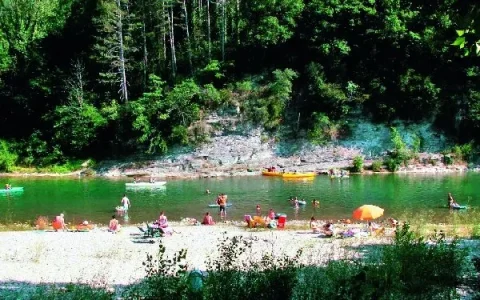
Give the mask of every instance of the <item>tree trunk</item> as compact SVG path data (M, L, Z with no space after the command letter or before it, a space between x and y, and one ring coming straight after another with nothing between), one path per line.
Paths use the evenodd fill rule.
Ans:
M176 54L175 50L174 31L174 24L173 11L173 7L168 8L170 9L168 16L169 28L169 37L171 52L172 76L174 80L176 76Z
M118 8L117 13L117 29L116 27L118 39L119 53L119 72L121 77L120 80L120 89L119 91L121 99L126 103L128 103L128 99L127 80L125 62L125 56L124 52L125 52L124 46L123 35L123 21L122 17L121 4L120 0L115 0Z
M211 25L210 8L210 0L207 0L207 30L208 48L208 59L210 62L211 58Z
M192 52L191 47L191 43L189 30L188 15L186 4L186 0L183 0L183 7L184 13L185 27L187 42L187 48L189 63L190 71L193 76Z
M143 93L146 90L147 80L148 58L147 44L146 31L146 11L145 0L142 0L142 29L143 49L143 72L142 89Z

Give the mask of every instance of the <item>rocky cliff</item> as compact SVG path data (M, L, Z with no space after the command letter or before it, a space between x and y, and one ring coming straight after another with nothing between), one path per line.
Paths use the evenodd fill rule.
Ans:
M147 159L131 159L123 162L117 161L106 161L101 163L98 168L98 174L102 176L136 176L173 177L210 177L225 176L258 175L262 168L272 166L289 171L306 171L325 172L331 168L343 168L351 166L353 158L358 155L365 156L367 166L374 159L381 157L390 147L389 128L384 125L371 123L367 121L357 120L351 127L351 135L336 143L326 146L315 146L303 139L298 139L291 141L276 142L274 138L269 138L261 129L245 126L240 119L211 116L206 122L216 125L217 130L213 132L209 142L195 149L177 148L165 156ZM447 145L448 141L445 137L434 131L429 124L406 125L399 123L397 128L403 133L407 143L413 134L419 135L423 142L422 148L427 151L420 155L420 162L401 168L399 172L435 172L462 171L466 168L462 166L443 166L440 155L434 154Z

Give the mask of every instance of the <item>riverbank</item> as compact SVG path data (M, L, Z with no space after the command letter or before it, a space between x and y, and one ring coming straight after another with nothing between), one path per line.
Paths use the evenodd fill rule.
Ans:
M275 145L260 142L260 136L250 137L237 136L233 141L231 137L222 137L212 143L188 153L151 158L133 157L122 160L108 160L99 162L93 169L85 168L74 172L62 173L37 172L33 169L26 169L21 172L0 173L1 177L71 177L75 178L85 176L116 178L129 177L167 179L184 179L207 178L239 176L258 176L264 168L271 166L288 171L307 172L314 172L318 174L327 174L330 169L348 169L352 167L354 157L359 156L365 157L363 174L391 173L384 168L379 172L372 172L371 167L373 162L382 161L380 157L373 158L363 155L361 149L348 148L337 146L324 147L316 146L305 146L296 153L289 156L283 156L276 153ZM445 165L442 161L443 155L436 153L419 153L417 160L406 166L400 167L396 173L429 174L461 173L469 171L480 171L477 167L469 169L466 164L459 164ZM220 147L214 145L225 145Z
M320 234L314 234L308 229L270 230L266 229L247 229L241 226L220 224L213 226L193 226L173 222L174 235L161 238L144 238L138 227L124 227L119 234L108 233L104 227L87 232L54 232L44 231L0 232L0 263L2 267L0 274L0 297L16 291L34 292L36 287L43 285L87 284L94 287L105 288L118 294L129 285L136 283L146 277L146 268L141 264L147 260L147 254L156 257L160 244L166 248L166 256L171 258L174 254L183 249L187 249L186 262L188 270L208 270L209 262L217 260L223 255L220 244L226 238L237 237L252 245L240 257L239 263L247 263L257 261L264 255L271 254L275 257L288 256L293 257L303 250L298 257L298 263L310 265L324 265L332 260L359 258L377 251L379 246L392 243L391 235L379 237L326 238ZM476 247L479 242L465 239L461 244L466 247ZM305 226L307 223L297 223L296 226ZM338 230L342 229L338 223Z
M188 226L172 223L175 232L172 236L152 239L145 239L137 227L126 227L118 234L109 233L103 228L87 232L50 232L44 231L0 232L0 263L2 267L0 274L1 285L7 284L24 283L38 284L43 283L85 283L97 286L101 285L114 286L131 284L145 277L145 270L141 263L146 260L147 254L156 255L160 241L166 248L168 257L183 249L187 249L187 264L189 269L207 270L207 261L218 256L218 245L221 239L227 237L240 236L244 239L252 242L252 248L246 258L251 259L271 251L278 256L285 254L292 256L301 248L307 250L301 257L301 262L311 264L320 264L330 259L351 257L359 254L347 248L386 243L387 239L381 238L324 239L308 230L247 230L243 227L229 225L201 226Z

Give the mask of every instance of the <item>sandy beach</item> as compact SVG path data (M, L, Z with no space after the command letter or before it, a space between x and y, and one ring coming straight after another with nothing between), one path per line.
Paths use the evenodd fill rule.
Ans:
M171 236L151 239L145 238L137 227L126 227L118 234L109 233L103 227L87 232L58 232L40 231L0 232L0 284L4 289L19 284L86 283L96 286L113 287L131 284L145 277L145 270L142 264L146 259L146 254L157 254L160 242L164 245L169 256L182 249L187 249L187 263L189 269L207 270L206 260L220 256L218 249L219 240L226 236L240 236L252 242L251 250L245 253L243 259L256 259L267 253L272 253L277 256L285 254L293 256L301 247L304 251L300 258L301 262L311 264L321 264L327 260L361 255L361 245L386 243L390 239L370 238L360 238L338 239L324 238L307 230L259 230L230 225L198 226L174 224L175 233Z

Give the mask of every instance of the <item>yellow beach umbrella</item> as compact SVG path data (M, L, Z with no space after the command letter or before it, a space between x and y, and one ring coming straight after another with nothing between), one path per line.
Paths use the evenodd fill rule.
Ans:
M364 205L354 210L353 214L353 218L359 220L372 220L377 218L383 215L384 209L374 205Z

